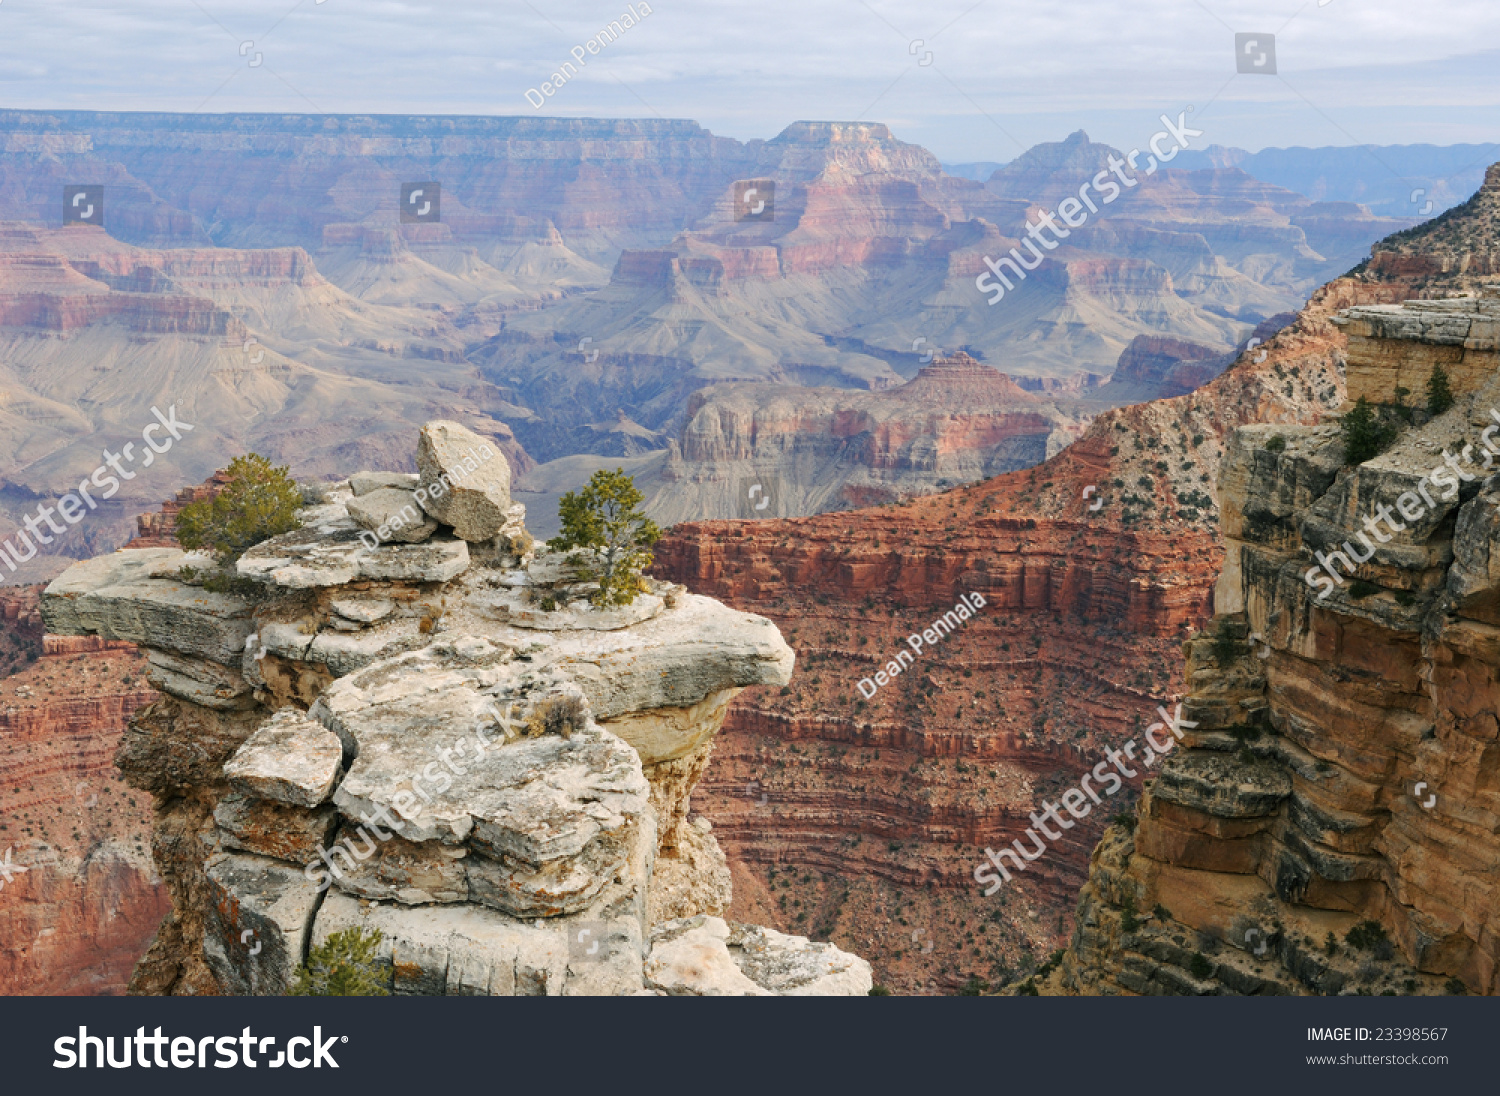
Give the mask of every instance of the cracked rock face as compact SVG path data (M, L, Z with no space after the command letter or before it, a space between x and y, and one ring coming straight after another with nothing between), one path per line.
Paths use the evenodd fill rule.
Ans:
M1141 800L1135 826L1109 829L1092 860L1073 939L1060 964L1053 991L1095 994L1494 995L1500 988L1500 727L1494 714L1500 699L1500 571L1495 565L1500 495L1481 442L1500 428L1500 383L1492 367L1467 375L1451 410L1404 427L1390 447L1358 466L1345 466L1337 425L1244 427L1231 438L1219 482L1227 552L1211 629L1185 644L1190 691L1182 706L1192 726ZM1471 301L1355 312L1388 345L1382 385L1426 376L1448 320L1470 324ZM1347 553L1331 576L1318 554ZM1284 447L1266 449L1271 434L1282 434Z
M442 523L452 526L456 535L467 541L486 541L498 535L504 526L511 506L509 466L503 455L489 442L457 423L439 420L425 424L420 432L417 452L422 506Z
M710 919L683 933L653 934L652 918L716 916L729 906L729 873L708 823L692 816L690 799L730 700L743 688L789 681L793 655L771 623L652 579L630 613L594 611L570 570L551 557L533 558L520 507L510 502L504 460L495 453L432 516L437 527L422 544L361 542L356 510L367 525L384 495L413 489L398 473L365 473L320 493L298 529L251 548L236 567L256 592L212 595L178 577L186 554L170 549L125 551L77 564L48 588L43 609L51 631L131 640L146 647L163 700L137 713L118 761L131 784L157 792L157 860L175 905L139 975L154 992L284 993L310 947L353 925L382 931L381 969L392 993L529 995L754 992L772 994L869 992L869 965L828 946ZM422 432L422 482L462 463L454 451L473 444L459 426L437 423ZM678 953L707 948L714 976L703 982Z

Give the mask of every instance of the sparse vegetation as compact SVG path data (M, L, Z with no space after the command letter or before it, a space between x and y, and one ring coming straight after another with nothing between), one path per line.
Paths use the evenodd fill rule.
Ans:
M571 551L570 562L590 581L597 583L598 588L589 599L598 608L630 604L645 588L641 572L653 561L650 547L660 539L661 530L637 508L644 497L621 467L614 472L598 470L581 491L564 493L559 503L561 533L547 543L552 550Z
M1284 451L1286 447L1286 440L1284 436L1280 434L1275 434L1268 439L1265 445L1267 451L1280 453Z
M1353 408L1343 417L1340 427L1344 450L1345 464L1351 466L1361 464L1377 456L1394 441L1395 429L1393 425L1379 421L1375 411L1364 397L1360 397Z
M1440 415L1453 406L1454 400L1447 373L1440 364L1434 364L1426 386L1427 410L1434 416Z
M538 737L544 735L554 735L569 740L574 732L582 729L586 721L586 714L583 702L574 695L549 699L539 704L529 712L526 723L528 737Z
M331 935L322 946L310 950L307 963L298 970L289 996L390 996L383 985L377 954L382 938L382 932L355 927Z

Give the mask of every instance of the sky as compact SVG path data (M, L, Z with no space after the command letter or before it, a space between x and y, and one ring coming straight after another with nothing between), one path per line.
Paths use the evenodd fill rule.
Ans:
M1187 111L1207 143L1244 148L1500 141L1500 4L1493 0L1075 0L1063 3L978 0L636 0L637 24L600 46L598 32L632 9L622 0L445 0L441 3L357 0L0 0L0 107L203 112L394 113L688 118L725 137L770 139L796 119L876 120L949 163L1009 160L1036 143L1060 139L1078 128L1117 147L1138 147L1160 128L1159 115ZM1237 33L1253 36L1246 62L1267 58L1257 71L1237 72ZM577 72L547 97L540 88L567 61ZM1274 38L1274 75L1264 39Z

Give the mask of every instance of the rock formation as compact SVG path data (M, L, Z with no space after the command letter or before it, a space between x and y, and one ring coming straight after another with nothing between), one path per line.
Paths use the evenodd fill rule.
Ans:
M1190 395L1102 412L1075 443L1035 468L897 505L795 520L678 525L658 547L656 573L778 621L798 651L799 672L785 694L749 693L732 708L698 802L728 848L736 876L736 913L788 928L806 923L836 928L831 938L873 959L881 982L906 991L955 991L972 975L999 982L1066 942L1089 852L1106 821L1096 812L1001 893L987 900L971 874L988 848L1022 836L1029 813L1154 718L1155 705L1183 691L1179 631L1206 623L1221 562L1218 473L1228 438L1243 423L1315 424L1344 401L1344 335L1333 319L1346 307L1402 300L1402 286L1342 279L1321 290L1298 317ZM898 647L969 588L993 604L913 673L865 700L856 689L877 655Z
M110 995L123 993L135 964L148 945L170 903L149 859L149 798L123 786L111 762L130 714L154 698L143 677L145 660L126 645L85 637L44 636L39 609L40 586L0 589L0 646L9 656L0 679L0 855L11 869L0 888L0 992L9 995Z
M1161 767L1130 825L1112 827L1094 853L1072 943L1044 991L1095 994L1410 994L1500 992L1497 964L1500 806L1495 708L1500 689L1497 617L1495 433L1500 430L1500 383L1493 368L1466 368L1492 350L1478 329L1493 322L1489 299L1413 301L1399 308L1354 308L1338 317L1351 335L1347 388L1383 401L1442 363L1455 377L1456 404L1441 415L1413 414L1384 452L1349 465L1337 423L1245 425L1232 436L1218 478L1226 552L1211 628L1185 646L1189 692L1182 711L1195 725ZM1361 283L1394 276L1441 296L1471 287L1486 271L1472 247L1494 237L1499 164L1479 196L1417 232L1383 244Z
M631 605L595 611L573 567L533 546L493 462L475 460L484 440L452 422L426 425L415 501L457 519L412 542L371 537L351 515L357 495L405 489L377 473L313 492L300 528L258 544L238 560L235 592L212 592L183 579L184 552L170 548L126 550L76 564L47 588L42 607L50 631L131 641L146 649L160 699L134 716L117 761L128 782L155 796L153 850L174 906L132 983L134 993L282 994L310 947L351 926L379 929L386 982L394 993L483 995L865 993L871 984L868 964L831 946L724 921L730 878L710 826L690 814L690 799L730 700L746 686L787 682L794 656L771 623L653 579Z
M1348 335L1348 397L1381 404L1422 402L1432 369L1440 366L1448 375L1451 389L1457 394L1470 394L1482 386L1500 369L1500 290L1486 296L1436 300L1408 300L1399 305L1376 305L1353 308L1335 319Z

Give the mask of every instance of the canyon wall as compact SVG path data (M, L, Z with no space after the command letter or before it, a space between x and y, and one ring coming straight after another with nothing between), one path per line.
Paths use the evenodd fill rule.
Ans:
M1477 329L1492 323L1494 283L1482 246L1494 239L1500 204L1500 165L1494 165L1479 195L1420 229L1384 242L1353 282L1357 290L1383 285L1384 301L1362 301L1336 318L1351 334L1348 389L1383 403L1442 366L1452 372L1457 400L1441 414L1408 405L1374 456L1350 457L1336 419L1316 425L1245 425L1231 437L1218 479L1226 554L1211 627L1185 645L1188 728L1132 816L1109 830L1094 853L1071 944L1041 991L1098 994L1496 994L1497 820L1497 616L1495 447L1490 440L1500 426L1500 382L1492 369L1468 369ZM1441 299L1377 308L1419 291Z
M168 908L166 892L152 865L149 844L150 799L123 786L112 761L129 717L154 697L144 679L144 661L130 645L103 642L96 638L44 636L39 608L39 586L4 590L2 636L37 651L0 679L0 849L14 872L0 887L0 931L8 944L0 956L0 992L10 995L120 995Z

